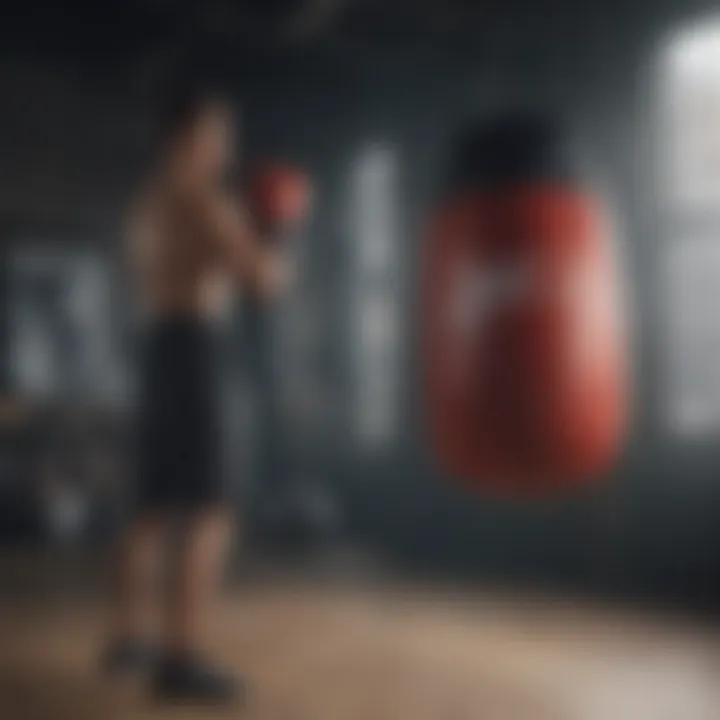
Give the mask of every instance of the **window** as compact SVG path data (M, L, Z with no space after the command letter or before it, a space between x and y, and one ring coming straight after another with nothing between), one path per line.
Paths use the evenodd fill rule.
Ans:
M11 344L10 375L13 386L20 392L43 398L90 398L108 401L120 400L123 396L123 378L119 365L117 327L112 315L111 285L107 264L91 254L74 254L28 250L17 253L10 261L10 332Z
M664 49L662 61L662 134L660 145L664 152L662 186L665 217L662 226L667 229L662 281L666 323L665 379L667 416L673 430L684 435L703 435L720 430L720 19L688 28L674 35Z

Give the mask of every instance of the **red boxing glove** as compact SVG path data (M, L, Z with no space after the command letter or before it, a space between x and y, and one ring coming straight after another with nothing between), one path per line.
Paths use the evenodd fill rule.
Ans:
M312 189L310 179L300 170L279 162L263 162L251 173L248 191L248 203L251 214L260 232L275 240L283 239L308 217L312 200Z

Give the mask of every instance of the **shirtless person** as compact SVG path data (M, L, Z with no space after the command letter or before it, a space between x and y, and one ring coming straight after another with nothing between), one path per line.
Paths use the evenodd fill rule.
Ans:
M138 473L139 513L125 538L121 555L115 613L105 662L109 671L152 670L154 692L169 699L230 700L241 690L236 682L200 659L201 620L219 575L230 524L229 512L223 503L220 467L220 433L213 336L213 322L222 311L229 281L268 297L280 290L281 266L267 245L253 235L242 208L223 184L234 155L233 116L230 105L219 97L198 88L186 88L169 102L162 127L159 163L132 214L130 241L132 268L144 316L143 358L140 370ZM154 652L146 627L150 587L157 578L157 565L171 521L181 519L182 539L169 593L162 644Z

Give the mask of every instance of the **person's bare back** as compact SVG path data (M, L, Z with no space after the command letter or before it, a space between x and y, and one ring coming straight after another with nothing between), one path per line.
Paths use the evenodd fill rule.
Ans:
M183 192L171 188L157 187L150 191L142 201L135 217L130 237L134 274L142 308L148 317L164 317L178 315L188 315L212 319L222 313L227 306L233 287L233 275L215 237L208 216L210 206L230 202L220 197L210 202L187 191Z
M282 283L281 267L268 246L258 240L239 197L228 190L222 179L232 163L235 143L232 119L226 106L209 104L168 140L158 170L141 194L130 216L130 244L131 270L139 296L139 304L150 318L183 315L211 318L224 310L233 285L248 285L250 290L271 296Z

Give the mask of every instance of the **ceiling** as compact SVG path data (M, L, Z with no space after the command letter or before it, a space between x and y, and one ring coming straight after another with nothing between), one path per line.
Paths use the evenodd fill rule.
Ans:
M50 56L81 62L110 62L115 58L125 58L183 37L212 38L210 45L224 42L232 46L272 48L330 44L351 48L361 45L398 45L429 41L450 46L462 39L479 42L488 35L488 29L504 23L513 28L530 27L536 32L580 19L619 27L640 13L655 13L660 6L685 6L702 0L566 0L345 0L101 0L70 1L29 0L4 9L0 31L1 53L5 55L16 53Z

